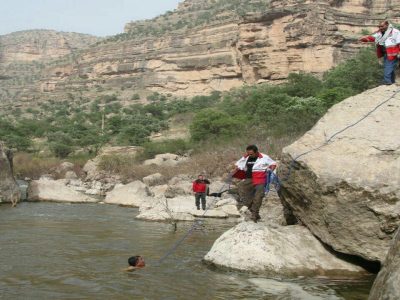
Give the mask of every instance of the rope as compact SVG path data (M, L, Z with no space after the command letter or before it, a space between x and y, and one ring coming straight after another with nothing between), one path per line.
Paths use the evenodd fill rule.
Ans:
M295 163L299 158L304 156L310 153L318 150L329 144L335 137L358 124L368 117L379 108L391 100L399 93L400 93L400 89L399 89L393 93L393 95L381 102L366 114L355 122L341 129L330 136L324 143L319 146L312 149L306 151L296 156L291 162L289 166L288 174L284 179L280 180L276 174L276 179L275 189L278 191L281 185L281 183L288 180L290 176ZM196 220L186 233L158 260L158 264L160 264L174 252L184 242L186 238L190 236L197 227L198 224L202 224L200 220ZM228 183L228 190L230 189L230 185L232 180L232 173L227 180L229 181L222 186L219 193L221 192L227 183ZM212 203L209 204L204 212L200 217L203 217L215 201L215 198ZM266 193L267 196L270 190L269 187Z
M355 122L343 128L336 132L327 139L324 143L317 147L306 151L298 155L294 158L292 160L289 166L288 173L285 178L281 180L278 177L278 182L280 185L280 183L288 180L290 176L296 162L299 158L304 156L310 153L318 150L329 144L335 137L347 130L355 126L361 122L368 117L379 108L391 100L399 93L400 93L400 88L399 88L388 98L381 102L366 114L358 120Z
M176 242L175 243L157 262L158 266L160 264L166 259L173 253L174 253L179 246L185 241L187 237L189 237L197 227L197 226L201 224L203 222L200 220L195 220L193 224L181 238ZM225 186L228 185L228 189L226 190L230 190L230 186L232 181L232 174L230 174L228 178L226 183L222 186L219 192L220 193L221 193ZM204 216L217 199L217 197L215 197L215 198L212 202L208 204L202 215L199 217L204 217Z

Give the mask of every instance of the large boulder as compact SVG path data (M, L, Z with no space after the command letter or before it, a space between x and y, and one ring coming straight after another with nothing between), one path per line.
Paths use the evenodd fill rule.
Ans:
M125 185L120 184L115 186L113 190L107 193L106 197L104 201L105 203L114 204L124 205L128 206L139 207L146 204L152 203L154 200L151 193L149 189L143 182L139 181L135 181Z
M165 192L165 196L168 198L173 198L178 196L189 195L193 195L192 186L193 179L190 177L186 175L179 175L169 180L167 189Z
M187 157L181 156L174 154L169 153L165 153L163 154L159 154L155 156L155 158L147 160L142 163L145 165L154 165L166 167L173 167L179 164L179 163L187 161L188 159Z
M393 241L390 249L382 268L377 277L374 283L370 293L369 300L395 300L400 299L400 230L398 230L397 234Z
M205 261L215 265L237 270L274 275L284 276L307 275L339 275L343 276L348 275L364 274L366 272L361 268L341 260L337 258L326 249L305 227L297 225L291 226L272 226L264 223L242 222L235 227L224 233L221 237L217 239L212 248L205 257Z
M145 208L141 207L140 210L140 214L136 218L138 219L152 221L190 221L194 220L194 216L193 216L188 212L184 212L183 210L177 211L170 210L173 207L169 207L169 203L168 202L172 199L166 199L158 198L153 207L149 208Z
M45 178L40 178L42 179L32 181L29 186L28 193L28 201L44 201L67 202L75 202L80 203L95 202L100 201L96 199L83 194L75 190L70 187L66 186L66 180L53 180Z
M13 176L12 167L12 158L9 154L7 157L7 153L12 153L7 149L0 142L0 202L9 202L16 203L20 198L20 191L18 186Z
M215 206L216 200L212 197L208 198L207 202L208 208L206 211L196 209L194 196L177 196L179 197L171 198L159 197L153 200L153 206L147 206L141 205L140 208L141 213L136 218L142 219L160 221L175 219L174 220L190 221L194 219L194 217L209 218L219 218L238 217L239 214L235 206L229 204L218 207Z
M299 221L308 227L314 235L337 251L348 254L359 256L372 261L383 261L389 248L390 241L400 223L400 131L398 126L400 118L400 94L395 86L382 86L347 99L331 108L327 113L313 128L297 141L283 150L284 156L283 167L280 168L280 177L282 181L281 198ZM376 106L384 100L389 101L379 107ZM292 163L291 173L287 172Z
M147 176L142 179L145 184L149 186L153 186L160 185L164 183L165 179L163 175L159 173L155 173Z

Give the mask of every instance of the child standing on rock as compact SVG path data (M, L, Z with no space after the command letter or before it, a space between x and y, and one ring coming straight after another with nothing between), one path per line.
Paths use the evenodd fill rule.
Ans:
M198 175L198 179L195 180L192 185L193 192L195 193L195 204L197 208L197 210L200 210L200 199L201 201L201 205L203 210L206 210L206 199L207 191L208 187L206 186L210 184L210 181L204 178L205 177L202 174Z

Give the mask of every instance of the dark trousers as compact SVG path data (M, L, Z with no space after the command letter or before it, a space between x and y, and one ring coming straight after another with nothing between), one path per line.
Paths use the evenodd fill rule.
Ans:
M387 56L385 56L384 59L384 84L391 84L395 83L395 72L398 61L398 59L391 60L387 59Z
M200 207L200 198L201 200L202 209L205 210L206 208L206 193L195 193L195 203L197 208L199 209Z
M238 209L246 205L253 214L258 215L262 202L263 198L265 194L264 189L264 184L257 185L253 185L251 177L250 179L246 179L239 182L238 187L239 198Z

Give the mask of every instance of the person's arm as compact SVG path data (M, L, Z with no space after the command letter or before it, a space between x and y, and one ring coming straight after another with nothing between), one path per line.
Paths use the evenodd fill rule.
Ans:
M371 35L367 35L362 37L358 40L361 42L367 43L370 42L374 42L375 40L375 38Z
M129 267L122 269L121 271L127 272L131 272L136 270L140 268L138 268L133 266L129 266Z
M192 191L195 192L195 188L197 184L196 185L196 181L193 181L192 186Z

